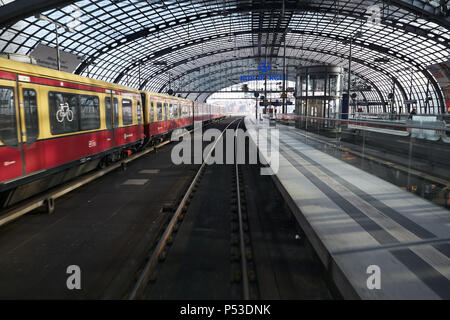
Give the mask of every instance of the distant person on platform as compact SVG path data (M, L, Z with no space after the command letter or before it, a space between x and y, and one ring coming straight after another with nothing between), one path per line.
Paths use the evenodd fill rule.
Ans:
M408 119L412 119L414 117L412 116L418 114L416 112L416 108L412 108L414 109L410 112Z
M355 118L360 118L361 116L362 111L363 113L363 109L362 108L358 108L357 111L356 116L355 114Z

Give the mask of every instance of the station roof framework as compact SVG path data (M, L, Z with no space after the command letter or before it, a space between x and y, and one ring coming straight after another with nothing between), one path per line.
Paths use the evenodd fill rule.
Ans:
M295 74L295 67L302 65L333 64L347 68L352 40L352 75L355 81L366 83L374 87L371 92L357 93L366 99L388 105L388 94L393 92L396 105L406 106L405 100L416 100L418 105L424 105L428 97L435 112L444 112L444 97L435 79L425 67L447 61L450 49L449 4L442 0L287 0L283 1L255 0L206 0L202 1L164 0L104 0L100 1L0 0L0 52L30 54L39 43L55 47L55 28L52 23L38 19L36 15L41 13L59 23L73 27L75 34L63 28L59 29L60 49L84 58L75 73L106 81L119 83L156 92L166 92L170 88L186 92L188 87L196 93L182 93L188 98L204 101L214 92L240 81L240 75L258 74L258 65L266 61L272 66L271 72L280 74L283 67L284 43L286 47L288 76ZM379 10L380 23L372 24L374 10Z

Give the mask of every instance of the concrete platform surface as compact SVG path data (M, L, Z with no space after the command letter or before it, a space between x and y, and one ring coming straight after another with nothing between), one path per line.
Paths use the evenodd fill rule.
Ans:
M305 231L318 254L345 298L380 299L450 299L450 215L449 211L362 170L333 157L302 142L306 138L294 133L295 128L279 125L270 127L268 120L260 121L247 117L245 123L252 139L267 155L268 147L261 143L261 130L279 130L279 142L273 141L275 149L279 148L279 170L273 177L286 197L300 224Z

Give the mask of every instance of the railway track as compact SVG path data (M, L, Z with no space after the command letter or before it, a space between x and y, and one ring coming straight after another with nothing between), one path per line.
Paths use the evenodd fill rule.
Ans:
M157 300L162 299L235 299L244 300L298 298L330 298L322 267L303 236L299 237L299 231L296 222L270 177L260 177L260 165L237 163L237 153L238 145L234 144L234 164L226 164L202 165L188 188L154 249L152 249L147 262L139 273L128 298ZM236 129L243 127L243 121L236 120L225 128ZM232 137L236 141L237 130L233 135L221 135L224 140Z
M140 299L154 272L159 261L165 261L169 248L174 240L175 233L177 232L184 217L187 211L187 207L190 203L201 179L202 179L207 163L219 141L223 138L224 134L228 128L238 121L237 119L229 123L225 128L218 139L217 139L207 155L204 159L202 164L198 170L179 204L157 244L141 272L136 283L133 288L128 298L132 300Z
M286 207L269 177L260 177L260 165L238 164L223 164L205 165L206 160L200 165L185 164L180 167L169 164L172 150L166 147L161 149L160 157L145 157L132 163L125 173L117 170L61 198L57 204L61 209L61 215L32 215L4 227L2 246L4 252L2 273L9 276L0 293L6 297L18 296L31 282L35 290L27 293L29 298L39 297L49 282L53 287L45 289L46 297L57 298L176 299L180 298L201 299L259 299L327 296L323 285L319 288L314 287L323 277L310 271L320 269L303 244L296 239L297 231ZM83 269L83 290L79 292L69 291L59 276L65 272L67 260ZM231 119L212 125L219 130L243 128L243 121ZM145 186L124 186L128 181L147 177ZM235 136L222 133L222 137L209 146L215 146ZM70 249L55 255L61 246ZM208 156L216 156L215 149L211 147ZM26 237L35 240L24 243L21 239ZM62 241L58 241L62 233L68 235ZM24 271L14 265L27 265ZM9 262L12 258L17 263L12 266ZM204 147L211 142L203 142Z
M0 271L2 282L0 289L0 296L4 298L53 299L123 299L128 297L130 290L130 284L135 282L137 274L146 261L168 223L173 212L197 171L199 165L189 163L178 165L172 164L171 155L177 144L170 143L127 164L126 170L117 169L57 199L55 214L43 214L39 211L30 213L0 228L0 244L3 254L0 263ZM81 282L82 290L68 290L65 277L67 265L78 265L82 272ZM229 120L203 128L221 128L228 124Z
M237 260L239 259L241 268L240 272L236 272L235 281L242 283L242 295L244 300L257 299L258 297L258 289L256 283L256 273L253 261L253 254L251 244L251 239L249 231L248 217L246 204L245 193L243 186L243 174L240 166L237 160L237 146L235 143L235 150L234 154L235 158L235 164L233 180L234 187L232 201L236 203L236 207L232 208L232 224L231 229L236 233L232 235L232 246L237 245L239 246L239 251L236 255L232 247L232 259ZM240 127L242 120L240 120L237 126L237 130ZM238 132L236 129L235 138Z

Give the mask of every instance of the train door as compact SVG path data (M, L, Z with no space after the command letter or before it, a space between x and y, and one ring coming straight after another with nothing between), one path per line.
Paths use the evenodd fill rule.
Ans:
M110 130L110 135L112 140L111 145L114 146L116 145L115 140L115 131L117 127L118 121L118 100L111 95L105 98L105 113L106 127L109 132Z
M183 117L184 117L183 110L184 112L184 107L180 101L179 101L177 105L178 107L178 123L177 127L182 127L184 126L184 122Z
M144 118L143 120L144 124L149 123L148 114L147 112L149 107L147 104L148 103L147 98L145 93L141 93L141 97L142 107Z
M113 112L114 116L113 118L114 120L113 125L113 129L114 133L120 128L119 117L119 102L118 98L113 98Z
M164 103L164 120L163 124L164 132L168 131L169 129L169 123L168 121L170 120L168 108L168 104L166 103Z
M151 100L148 102L149 106L149 113L148 111L149 116L148 125L145 127L149 129L148 130L147 134L150 140L157 130L158 124L155 124L155 112L156 102L152 100Z
M144 138L147 142L151 137L150 130L153 120L152 116L153 114L153 103L149 98L146 93L141 93L141 97L143 114L143 121L144 134Z
M167 123L169 123L168 129L167 127L168 131L170 131L174 128L174 124L176 120L174 119L173 108L173 104L171 103L169 103L169 120L171 120Z
M24 174L24 164L23 149L20 134L20 120L18 106L17 87L17 83L15 78L15 74L3 72L0 72L0 181L3 181L18 177Z
M37 97L40 91L38 85L20 82L18 86L19 90L20 114L20 127L22 134L22 144L24 164L24 173L27 174L44 169L45 167L45 148L38 140L40 131L39 124L38 104L39 98L43 99L45 97Z

